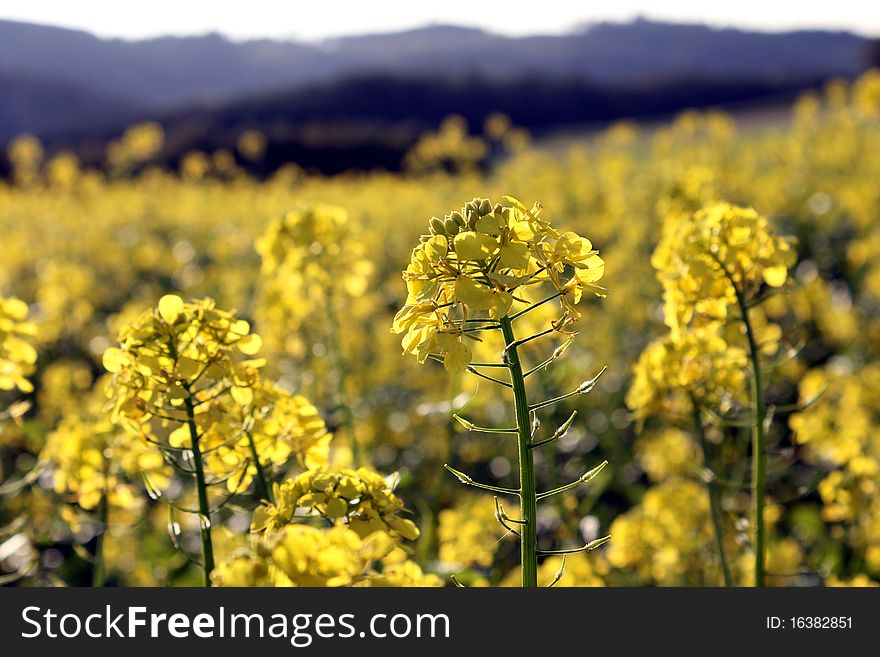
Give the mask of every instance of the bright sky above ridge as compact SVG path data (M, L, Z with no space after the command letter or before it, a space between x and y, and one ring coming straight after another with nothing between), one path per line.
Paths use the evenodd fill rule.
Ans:
M434 3L393 0L322 0L314 3L295 0L214 0L156 0L135 3L106 0L1 0L0 18L82 29L104 36L134 39L164 35L200 34L215 31L236 39L267 37L313 40L336 36L404 30L432 23L477 26L499 34L514 35L564 33L586 23L606 20L621 21L640 16L657 20L691 22L765 30L806 29L844 29L868 35L880 35L880 3L863 0L837 0L833 2L809 3L792 1L742 0L735 2L711 2L691 0L665 0L661 3L644 0L595 0L579 3L568 0L546 0L520 5L502 0L446 0Z

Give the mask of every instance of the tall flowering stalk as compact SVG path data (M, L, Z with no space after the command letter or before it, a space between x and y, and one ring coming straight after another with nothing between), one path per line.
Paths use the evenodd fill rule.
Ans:
M356 464L366 461L358 440L348 386L351 369L344 345L353 338L342 329L340 318L347 304L363 296L369 289L373 268L366 256L366 245L343 207L319 204L298 208L272 220L254 245L261 257L261 287L257 315L261 326L273 327L270 337L285 336L281 344L268 343L269 352L303 353L316 342L326 342L332 369L330 378L334 384L333 397Z
M120 332L119 347L109 348L103 355L104 367L114 375L107 390L111 420L160 449L167 460L194 480L199 508L192 510L167 502L175 509L198 513L200 523L203 581L208 587L214 564L211 515L215 509L209 503L208 487L226 483L234 492L252 472L250 459L228 459L222 450L240 444L245 435L245 427L237 427L230 432L228 422L230 403L237 407L251 407L263 360L242 358L255 355L262 345L259 336L251 332L249 323L217 308L210 298L189 304L173 294L161 298L157 308L144 313Z
M723 203L712 203L693 214L668 219L665 223L663 235L651 260L664 289L665 314L673 342L680 341L686 327L728 320L732 308L735 319L741 322L746 338L750 365L753 412L752 467L752 503L755 564L754 572L755 586L765 585L765 563L766 437L767 411L762 378L761 347L752 309L762 301L763 287L778 288L786 283L788 272L796 257L790 240L774 235L767 219L754 210Z
M570 397L591 392L601 373L569 393L546 401L529 402L525 379L553 363L556 353L534 368L524 367L520 346L557 333L571 340L573 325L580 316L575 307L585 293L604 296L605 290L597 285L604 273L604 263L588 240L572 232L560 233L543 217L540 204L528 208L512 197L504 197L509 205L493 204L487 199L476 198L443 218L431 218L428 234L422 236L403 275L409 293L405 304L395 317L391 331L401 334L404 352L414 354L422 364L429 359L441 361L449 372L467 372L508 389L513 395L515 426L500 428L478 426L460 416L455 416L469 431L514 435L518 445L519 479L517 488L507 488L481 483L447 465L447 469L466 485L520 499L520 518L511 518L496 497L496 518L507 530L521 538L521 586L537 587L537 558L541 555L561 555L595 549L610 537L604 537L580 547L546 552L537 549L537 501L571 490L593 479L606 466L604 462L573 482L545 492L537 492L533 450L561 438L573 422L575 413L551 436L538 439L537 411ZM560 314L543 330L524 338L517 338L514 320L549 302L559 302ZM500 362L472 362L472 345L486 331L500 333L504 343ZM506 380L485 372L507 373ZM545 297L540 297L540 287L549 288Z
M706 487L720 569L726 586L734 585L725 546L724 526L718 476L713 466L703 417L707 409L721 415L741 401L746 381L745 371L748 366L748 359L744 350L729 344L720 334L719 322L680 331L676 340L670 334L656 339L644 349L634 369L634 381L628 392L626 400L641 428L647 418L657 415L689 419L692 423L703 462L703 480Z

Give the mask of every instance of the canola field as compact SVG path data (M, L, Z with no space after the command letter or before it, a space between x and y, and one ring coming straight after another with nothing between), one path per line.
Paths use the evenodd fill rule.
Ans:
M880 243L880 71L800 97L781 124L746 131L721 112L688 112L655 131L622 122L593 139L548 151L498 115L475 137L454 117L412 148L403 173L356 173L327 177L288 164L264 181L249 176L240 163L258 159L266 143L259 133L244 132L235 152L190 153L174 171L152 164L164 137L156 124L135 125L109 147L101 169L83 168L71 153L46 157L38 141L22 136L9 146L10 175L0 190L0 583L30 586L871 586L880 582L880 323Z

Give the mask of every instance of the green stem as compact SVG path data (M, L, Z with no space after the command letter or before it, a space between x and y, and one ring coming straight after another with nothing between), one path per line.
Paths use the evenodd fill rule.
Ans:
M195 421L195 414L191 395L186 395L185 400L186 416L191 440L200 518L200 531L202 551L203 577L203 586L208 587L212 586L210 577L214 567L214 559L211 532L210 510L208 499L201 451L199 444L199 436Z
M265 471L260 460L251 431L246 432L252 458L256 471L256 476L255 480L257 496L262 500L274 503L273 495L266 476Z
M521 567L523 587L537 587L537 526L536 515L537 499L533 453L529 445L531 438L529 407L522 367L520 361L515 336L510 318L506 316L501 319L501 327L506 345L505 357L509 370L514 393L515 408L518 432L519 464L519 493L521 504Z
M755 574L755 587L765 587L765 532L764 511L766 495L766 483L765 479L766 465L765 427L766 409L763 393L759 352L749 313L749 308L741 291L733 285L747 335L752 373L752 390L755 409L755 419L752 448L752 495L754 530Z
M703 459L704 468L712 473L712 478L706 483L710 506L710 512L713 525L716 546L725 586L729 587L734 586L724 546L723 526L719 491L709 457L707 440L698 404L696 398L691 395L693 417L695 429L698 437Z

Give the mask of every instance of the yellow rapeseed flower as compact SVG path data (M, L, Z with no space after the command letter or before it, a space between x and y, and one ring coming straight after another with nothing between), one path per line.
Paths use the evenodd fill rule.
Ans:
M530 210L513 198L507 197L508 205L494 205L487 199L476 198L441 219L434 217L429 223L430 233L422 236L420 243L412 252L410 264L402 274L409 290L406 302L394 317L392 332L404 335L402 342L404 352L415 354L421 363L433 354L442 357L447 371L463 371L471 361L471 347L480 319L498 320L507 315L516 303L522 303L525 287L549 282L561 301L562 313L553 326L561 330L581 316L575 308L585 291L602 297L605 291L596 285L604 273L604 263L587 239L572 232L559 233L542 215L542 207L536 203Z

